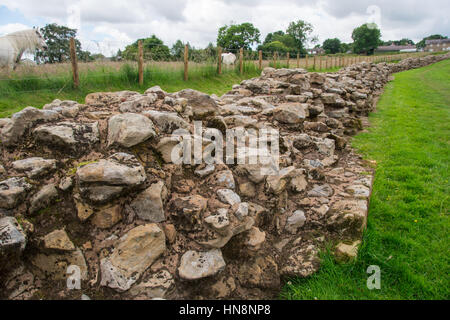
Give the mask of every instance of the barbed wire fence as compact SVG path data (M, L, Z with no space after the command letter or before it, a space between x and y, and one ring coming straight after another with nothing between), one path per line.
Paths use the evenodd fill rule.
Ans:
M249 74L255 74L267 67L280 68L302 68L311 71L334 71L364 61L374 63L399 61L406 58L424 56L432 53L426 52L407 53L367 56L343 54L328 55L324 54L303 54L293 51L274 51L213 47L202 49L191 48L187 44L176 52L163 45L157 45L147 49L140 39L137 49L129 52L124 56L117 56L114 62L109 59L103 59L93 62L84 62L77 54L75 39L71 38L70 43L70 59L61 63L25 66L19 73L11 73L0 72L0 91L6 87L1 85L7 81L10 87L15 88L14 92L54 91L59 92L69 87L77 89L81 87L91 79L99 79L105 82L120 77L132 86L138 85L142 86L151 80L166 79L170 78L187 81L193 77L198 78L234 73L242 75ZM90 40L85 50L114 53L124 44L120 41L102 41ZM222 60L222 53L232 53L237 57L233 65L226 65ZM33 86L38 81L45 81L55 84L54 87L41 89L39 85Z

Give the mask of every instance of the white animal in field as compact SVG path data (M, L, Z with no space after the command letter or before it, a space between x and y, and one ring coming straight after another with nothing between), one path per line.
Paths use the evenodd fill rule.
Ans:
M46 50L47 46L43 38L38 29L29 29L8 34L5 36L0 37L0 68L5 66L8 70L15 69L19 63L24 52L28 51L33 52L37 49Z
M227 66L234 65L235 62L237 58L236 57L233 53L224 53L221 55L222 59L222 63L226 65Z

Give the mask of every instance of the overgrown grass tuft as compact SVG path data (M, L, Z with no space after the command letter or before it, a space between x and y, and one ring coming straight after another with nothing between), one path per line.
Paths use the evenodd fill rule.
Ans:
M367 159L376 160L378 164L371 198L367 230L356 261L342 265L336 263L330 249L322 254L322 266L318 273L306 279L294 279L286 285L281 294L281 298L292 299L450 299L450 293L450 224L449 220L450 190L449 185L450 137L450 59L427 67L396 74L394 82L388 84L377 106L377 112L370 115L371 126L367 133L360 133L352 143ZM371 265L378 265L381 269L381 290L369 290L366 285L368 275L365 270Z

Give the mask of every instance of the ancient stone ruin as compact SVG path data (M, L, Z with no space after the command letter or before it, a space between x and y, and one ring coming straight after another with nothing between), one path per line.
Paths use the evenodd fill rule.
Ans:
M96 299L174 299L275 298L285 281L291 277L306 277L317 271L320 265L318 252L330 243L336 246L336 258L345 260L355 255L366 221L375 164L363 161L351 148L349 139L363 128L379 94L394 72L420 67L448 58L448 55L407 59L397 64L356 64L334 73L309 73L302 69L265 69L260 77L244 81L222 97L211 96L189 89L174 93L166 93L158 87L149 88L143 95L136 92L94 93L87 96L84 104L56 100L40 109L28 107L9 118L0 120L1 135L0 230L0 291L5 299L80 299L81 295ZM253 128L256 132L265 128L278 129L280 151L278 175L263 175L258 164L176 164L171 162L171 155L180 139L171 134L178 129L186 129L194 136L194 120L202 121L203 128L215 128L222 132L235 127ZM68 290L66 279L71 275L80 277L82 290ZM205 150L213 141L201 135L201 142Z

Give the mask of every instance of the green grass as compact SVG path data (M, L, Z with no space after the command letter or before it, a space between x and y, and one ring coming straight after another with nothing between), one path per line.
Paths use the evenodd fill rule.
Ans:
M80 88L74 90L71 72L68 65L65 71L45 71L46 66L42 66L43 72L35 74L12 74L9 79L0 78L0 117L6 117L28 106L41 107L55 99L66 100L73 100L83 103L86 95L93 92L129 90L143 92L151 86L158 85L167 92L175 92L187 88L195 89L210 94L215 94L219 96L231 90L232 85L239 83L243 80L259 76L261 71L257 67L255 63L249 62L244 64L243 75L239 71L239 63L233 68L223 67L221 76L217 74L216 65L197 65L189 68L189 81L183 81L184 70L179 68L167 68L155 66L147 66L144 70L144 82L143 86L138 86L138 73L136 64L128 63L123 63L118 71L109 66L95 65L91 68L80 72ZM337 71L341 68L335 68L323 69L317 72L332 72ZM285 64L277 63L277 68L287 68ZM311 67L308 71L315 71Z
M239 73L238 65L235 69L224 68L222 76L217 75L216 66L210 65L191 67L189 71L189 81L183 81L183 69L166 69L154 67L148 67L144 69L144 85L139 86L137 68L131 64L123 64L119 71L108 68L97 68L80 73L80 88L74 90L71 73L67 72L60 74L47 73L37 76L13 76L7 80L0 80L0 117L6 117L28 106L41 107L57 98L63 100L73 100L83 103L86 95L93 92L108 91L131 90L141 92L152 86L157 85L168 92L175 92L187 88L195 89L210 94L222 95L231 89L232 85L249 78L259 76L260 72L253 63L245 63L243 75Z
M363 237L363 243L355 262L342 265L336 264L329 249L322 254L322 267L317 273L307 279L294 279L284 287L280 297L287 299L450 299L450 291L449 190L450 130L450 59L427 67L396 74L394 82L389 83L377 106L377 112L370 115L371 126L367 133L361 133L353 140L353 145L368 159L378 161L368 219L368 228ZM367 276L366 271L369 265L378 265L381 269L381 290L370 291L366 286Z

